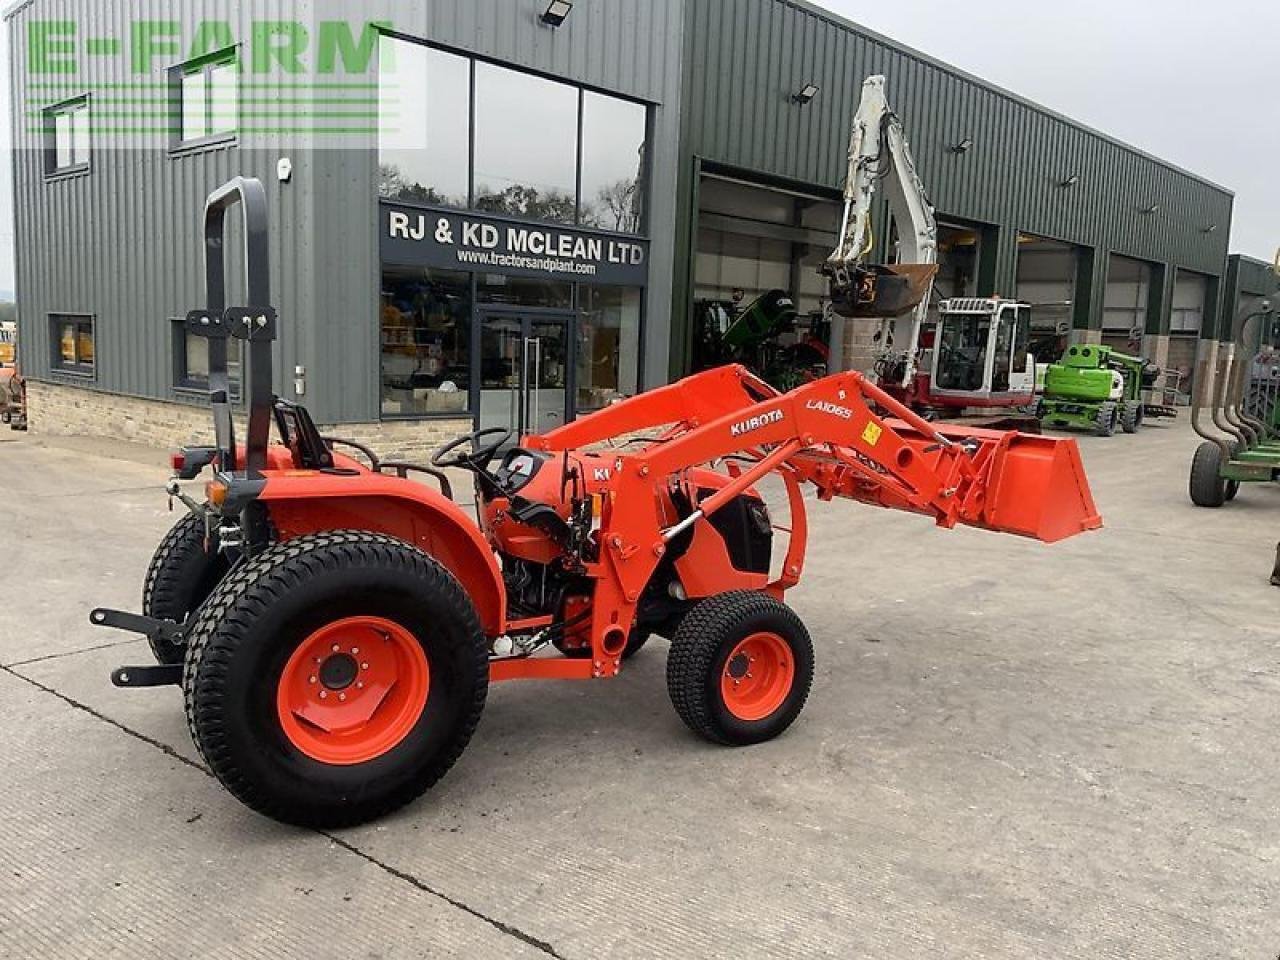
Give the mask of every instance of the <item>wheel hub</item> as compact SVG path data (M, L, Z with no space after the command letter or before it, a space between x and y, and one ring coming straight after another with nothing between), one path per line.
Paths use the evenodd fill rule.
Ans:
M371 760L393 749L416 724L426 708L430 690L430 666L423 647L413 633L394 621L380 617L356 616L333 621L304 638L293 651L280 676L277 688L277 713L283 734L298 751L317 761L333 764L353 764Z
M727 657L720 683L721 698L728 711L739 720L754 721L765 719L781 707L790 693L795 675L795 664L789 647L780 635L766 630L750 635L735 645Z
M359 665L354 657L346 653L340 653L331 655L324 659L318 672L319 680L324 687L332 691L344 690L355 681L359 671Z

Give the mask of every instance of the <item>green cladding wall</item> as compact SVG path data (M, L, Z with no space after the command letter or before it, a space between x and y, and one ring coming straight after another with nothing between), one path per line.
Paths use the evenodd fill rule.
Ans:
M1109 252L1220 277L1223 270L1233 200L1231 192L1030 102L805 3L794 0L687 0L684 63L681 202L691 215L696 207L695 174L699 161L794 183L839 188L844 177L849 126L866 75L885 74L890 102L903 120L921 176L940 215L999 226L993 289L1012 290L1018 230L1095 249L1103 285ZM821 90L807 106L794 102L791 95L811 81ZM678 240L677 264L688 264L692 233L689 226ZM677 316L689 287L675 289ZM950 149L967 138L973 144L966 152ZM1060 184L1078 176L1073 187Z

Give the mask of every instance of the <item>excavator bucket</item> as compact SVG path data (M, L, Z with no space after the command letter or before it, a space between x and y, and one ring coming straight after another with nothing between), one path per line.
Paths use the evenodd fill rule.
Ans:
M966 430L955 438L967 435L994 445L989 464L988 480L978 503L967 504L960 522L998 531L1033 537L1046 542L1054 542L1088 530L1101 528L1102 522L1092 496L1075 439L979 430Z
M938 269L937 264L898 264L886 266L860 266L854 273L852 282L847 288L833 282L830 289L832 308L839 316L869 318L891 318L901 316L915 308L928 293L933 279Z

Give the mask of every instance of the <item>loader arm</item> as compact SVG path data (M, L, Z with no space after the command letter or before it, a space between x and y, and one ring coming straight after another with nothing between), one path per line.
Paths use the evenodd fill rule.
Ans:
M778 391L742 366L734 364L711 369L624 400L544 434L526 437L523 442L526 448L553 451L582 448L610 441L668 439L674 432L696 426L733 411L747 409L768 398L779 396ZM636 433L660 429L662 437L636 438Z
M635 603L671 541L774 471L783 476L791 503L793 538L805 532L804 500L795 494L802 482L815 486L820 500L842 498L930 516L946 529L960 524L1052 542L1102 526L1074 440L1004 431L938 427L924 420L857 372L836 374L724 413L723 400L693 388L683 393L685 423L638 453L616 457L610 506L600 530L604 562L612 571L601 583L600 611L615 611ZM672 518L645 506L655 502L655 488L679 482L689 468L734 457L727 482L696 503L688 516ZM798 581L805 544L791 543L781 578L769 587L779 593ZM597 632L619 631L618 621L595 623ZM647 394L634 399L642 407Z

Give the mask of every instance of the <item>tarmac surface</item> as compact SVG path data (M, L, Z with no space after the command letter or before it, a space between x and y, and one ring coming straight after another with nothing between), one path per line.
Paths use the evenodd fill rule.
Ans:
M242 808L203 768L190 741L176 689L117 691L107 679L115 665L147 662L146 643L87 625L91 606L137 609L145 563L168 525L161 456L110 442L0 438L0 958L134 958L705 957L1266 958L1280 953L1280 762L1275 745L1280 719L1279 591L1267 583L1280 530L1280 485L1251 484L1221 511L1193 508L1185 491L1195 438L1185 424L1152 424L1135 437L1078 438L1106 529L1051 546L978 531L934 529L927 519L847 503L815 504L806 579L788 597L815 637L818 670L808 707L779 740L746 750L712 747L688 733L667 700L664 641L655 638L614 682L511 682L494 687L478 733L454 770L418 803L371 826L327 834L282 827Z

